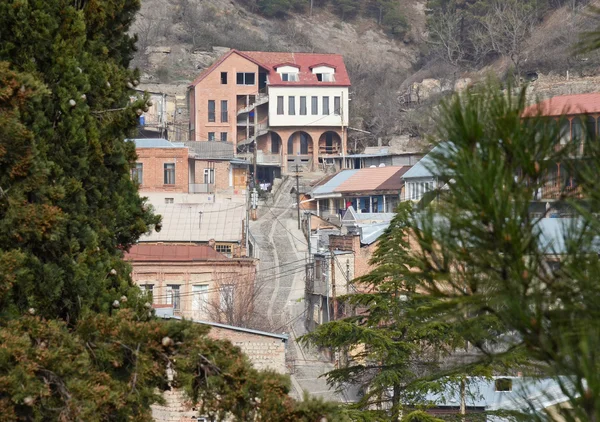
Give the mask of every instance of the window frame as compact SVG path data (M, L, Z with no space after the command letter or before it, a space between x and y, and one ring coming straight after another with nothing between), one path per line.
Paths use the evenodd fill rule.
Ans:
M221 100L221 123L227 123L228 121L228 100Z
M284 107L284 96L277 96L277 105L276 103L277 111L277 115L283 115L285 114Z
M311 96L311 115L318 115L319 105L318 96Z
M203 176L204 184L214 184L215 177L215 173L214 168L205 168L203 172Z
M134 182L138 183L138 185L143 185L143 163L138 162L137 161L133 167L132 166L131 173L131 177Z
M330 110L329 106L330 104L329 100L329 96L323 96L322 99L322 114L325 116L330 115Z
M216 138L216 132L208 132L208 138L207 138L209 142L215 142Z
M175 185L176 183L176 163L163 163L163 172L164 180L163 178L164 185Z
M166 305L173 305L173 311L181 311L181 288L180 290L181 285L177 284L168 284L166 287L167 292L166 297Z
M211 123L216 122L216 101L214 100L208 100L208 104L207 108L208 112L208 122Z
M337 115L341 115L341 96L334 96L334 114Z
M237 72L236 75L236 84L240 86L252 86L256 85L256 73L254 72ZM248 80L248 75L252 75L252 83L248 83L247 78ZM241 84L240 81L240 74L241 76Z
M221 79L221 84L226 85L228 84L228 72L221 72L221 76L220 81Z
M221 132L220 135L220 141L223 142L227 142L227 138L228 132Z
M293 116L297 115L296 114L295 105L295 96L288 96L288 115Z
M300 113L298 114L303 115L307 115L307 97L305 96L300 96Z

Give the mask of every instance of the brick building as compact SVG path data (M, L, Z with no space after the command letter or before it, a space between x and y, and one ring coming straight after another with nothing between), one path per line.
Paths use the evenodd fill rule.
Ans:
M216 317L217 313L233 311L238 312L252 312L253 304L247 300L254 287L257 260L245 258L229 258L208 245L170 244L140 244L133 247L124 257L132 266L132 279L143 291L150 292L154 305L172 307L174 315L201 320L208 320Z
M257 179L270 182L282 171L292 171L295 165L313 169L329 163L341 168L346 154L346 134L348 122L348 89L351 84L341 55L329 54L256 52L231 50L198 76L188 88L190 116L190 139L199 142L231 142L233 151L238 157L257 162Z
M181 143L172 143L163 139L135 139L137 158L136 162L132 166L131 174L133 179L139 183L141 192L170 192L187 193L190 175L188 159L188 148Z

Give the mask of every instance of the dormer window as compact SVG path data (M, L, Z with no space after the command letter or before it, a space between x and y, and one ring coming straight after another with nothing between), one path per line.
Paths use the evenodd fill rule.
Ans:
M281 73L281 75L282 81L287 82L296 82L299 80L298 73Z
M318 82L333 82L335 81L334 76L332 73L318 73L316 74Z

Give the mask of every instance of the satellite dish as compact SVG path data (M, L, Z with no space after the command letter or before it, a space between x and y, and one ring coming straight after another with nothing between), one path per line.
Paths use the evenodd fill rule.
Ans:
M379 167L381 168L386 166L385 165L384 163L380 163Z
M370 168L376 168L376 166L375 165L371 165Z

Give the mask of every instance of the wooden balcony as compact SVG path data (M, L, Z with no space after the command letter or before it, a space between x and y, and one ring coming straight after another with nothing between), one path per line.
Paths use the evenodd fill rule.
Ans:
M561 187L557 185L546 185L541 187L541 191L540 200L557 200L563 198L572 198L579 199L583 198L583 194L580 186L569 186Z

